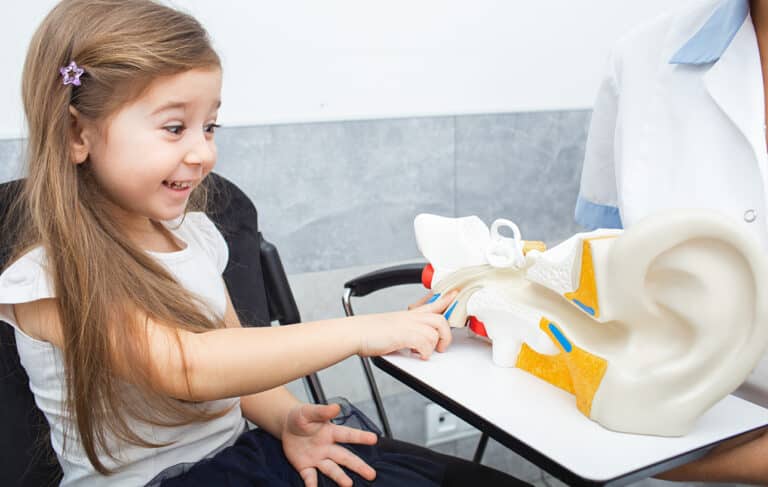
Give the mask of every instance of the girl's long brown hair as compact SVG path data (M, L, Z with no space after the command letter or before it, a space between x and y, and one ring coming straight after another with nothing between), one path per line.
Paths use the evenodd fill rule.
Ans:
M112 221L103 204L105 197L93 179L89 162L73 164L70 157L71 127L70 104L89 120L104 122L119 108L139 96L154 79L196 68L220 67L220 61L201 25L191 16L148 0L64 0L51 11L33 36L23 70L23 101L28 123L27 178L15 208L18 236L14 246L16 258L32 246L43 245L47 256L47 268L54 284L62 327L66 385L66 411L73 420L88 459L101 474L111 473L98 456L103 455L118 460L107 445L115 445L111 438L145 447L160 447L131 430L129 418L163 426L182 425L219 416L227 413L167 397L154 390L150 375L147 340L144 325L146 317L178 329L200 332L223 326L222 318L215 318L196 297L187 291L160 265L129 240L123 230ZM64 86L58 69L73 60L86 70L80 87ZM204 207L204 187L191 196L190 210ZM143 364L129 369L130 376L117 379L116 363Z

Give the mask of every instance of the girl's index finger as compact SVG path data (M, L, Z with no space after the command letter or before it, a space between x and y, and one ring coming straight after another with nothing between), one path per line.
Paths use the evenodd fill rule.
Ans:
M451 291L444 293L437 299L422 306L418 309L425 311L434 313L441 314L452 304L453 300L458 296L459 290L451 290Z
M420 307L429 302L433 299L435 295L433 294L426 294L414 303L413 303L408 306L408 310L412 310Z
M355 444L372 445L376 444L378 440L378 436L374 433L342 425L335 425L333 432L333 438L336 443L344 443Z

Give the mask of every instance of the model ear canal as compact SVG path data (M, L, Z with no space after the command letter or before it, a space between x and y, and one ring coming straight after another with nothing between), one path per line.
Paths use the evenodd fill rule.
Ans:
M768 264L756 240L739 224L713 212L698 210L674 210L650 217L629 228L612 245L605 261L611 277L603 297L613 309L612 323L603 323L619 333L610 347L595 343L584 343L608 361L609 366L592 403L591 417L608 428L620 431L671 436L687 434L701 414L740 385L759 361L768 343L768 300L758 298L768 293Z

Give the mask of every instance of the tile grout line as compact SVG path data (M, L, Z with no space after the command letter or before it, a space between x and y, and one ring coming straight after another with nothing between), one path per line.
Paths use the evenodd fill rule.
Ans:
M458 206L458 182L457 145L457 116L452 116L452 135L453 151L452 149L453 157L453 216L457 218Z

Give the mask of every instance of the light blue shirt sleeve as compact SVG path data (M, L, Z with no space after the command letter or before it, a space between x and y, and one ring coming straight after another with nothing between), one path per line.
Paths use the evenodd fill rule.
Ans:
M587 141L579 194L575 209L575 221L589 230L600 228L623 228L618 202L617 185L615 166L615 137L618 106L618 92L616 79L611 61L609 70L600 87L594 107Z
M590 231L599 228L616 228L621 229L623 226L618 207L598 204L585 199L580 196L577 201L575 212L575 221Z

